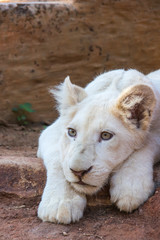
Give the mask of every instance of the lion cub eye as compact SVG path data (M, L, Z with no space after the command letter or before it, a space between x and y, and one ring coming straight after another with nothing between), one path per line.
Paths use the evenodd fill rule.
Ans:
M71 137L76 137L77 133L76 130L72 129L73 128L68 128L68 135Z
M109 132L105 131L101 133L101 139L104 140L110 140L113 136L113 134Z

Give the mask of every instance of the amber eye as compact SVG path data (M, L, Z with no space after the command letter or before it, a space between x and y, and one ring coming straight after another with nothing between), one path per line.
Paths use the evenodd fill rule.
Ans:
M76 130L72 129L73 128L68 128L68 135L71 137L76 137L77 133Z
M105 131L101 133L101 139L104 140L110 140L113 136L113 134L109 132Z

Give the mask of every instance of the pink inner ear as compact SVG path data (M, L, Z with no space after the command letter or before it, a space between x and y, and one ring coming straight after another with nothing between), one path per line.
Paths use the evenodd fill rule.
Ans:
M136 123L137 128L140 128L140 122L144 117L144 112L145 110L143 106L143 102L139 103L136 103L133 107L133 108L129 110L131 114L131 116L127 119L132 120L136 120L135 125Z
M136 128L140 128L143 130L147 130L150 126L150 124L152 120L152 113L154 110L156 103L156 99L153 90L149 86L141 84L142 85L138 85L132 86L124 90L121 94L117 101L117 103L115 109L113 109L113 113L125 123L127 127L131 128L132 129L136 127Z
M144 109L142 105L137 103L137 104L134 105L134 109L133 107L130 111L131 113L131 117L128 119L133 119L142 120L143 118L143 113L145 109Z

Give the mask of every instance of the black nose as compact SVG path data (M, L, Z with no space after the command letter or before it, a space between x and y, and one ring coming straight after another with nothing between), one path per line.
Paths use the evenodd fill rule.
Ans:
M92 168L92 166L86 170L77 171L71 168L70 169L74 174L76 176L80 178L82 177L89 172Z

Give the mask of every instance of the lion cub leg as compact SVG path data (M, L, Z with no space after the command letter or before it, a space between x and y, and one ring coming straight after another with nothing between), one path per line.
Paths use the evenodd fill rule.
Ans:
M110 191L111 197L111 201L116 204L118 208L122 211L130 212L137 208L146 201L151 194L153 194L154 189L153 174L153 154L152 150L146 147L141 150L137 151L131 155L131 156L113 175L111 179L111 186Z
M47 181L38 210L38 217L44 221L55 222L66 224L77 221L83 216L83 212L86 205L86 197L77 193L71 188L69 184L65 179L62 172L61 168L57 169L53 169L53 165L52 168L48 169L47 176Z

